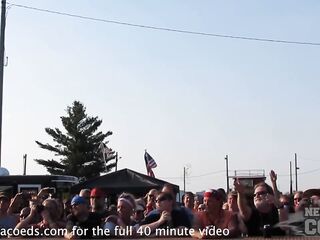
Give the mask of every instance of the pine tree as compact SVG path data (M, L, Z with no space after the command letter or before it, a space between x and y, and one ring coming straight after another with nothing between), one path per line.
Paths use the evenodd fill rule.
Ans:
M101 152L99 149L100 144L104 141L106 137L112 135L112 132L102 133L101 131L97 132L98 129L102 122L98 117L89 117L86 113L86 109L80 101L74 101L72 107L67 107L67 116L62 116L61 118L62 124L66 131L66 134L57 128L45 128L46 133L50 135L56 144L54 145L46 144L36 141L37 144L42 148L55 153L55 155L60 157L59 161L53 160L34 159L36 162L46 167L49 173L57 175L70 175L78 177L83 180L98 176L102 173L108 172L114 167L116 166L116 163L107 163L114 159L109 158L106 164L101 156Z

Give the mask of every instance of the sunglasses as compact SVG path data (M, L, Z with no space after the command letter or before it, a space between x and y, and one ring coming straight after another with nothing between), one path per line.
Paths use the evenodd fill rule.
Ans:
M261 196L268 194L268 192L266 191L259 191L261 192L257 192L252 196L256 197Z
M156 200L156 204L157 203L161 202L169 199L166 198L160 198Z

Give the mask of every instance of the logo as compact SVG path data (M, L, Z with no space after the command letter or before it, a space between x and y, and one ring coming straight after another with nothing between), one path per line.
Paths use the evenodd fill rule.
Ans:
M320 235L320 207L308 207L310 208L305 208L304 213L305 220L304 221L304 233L309 236Z

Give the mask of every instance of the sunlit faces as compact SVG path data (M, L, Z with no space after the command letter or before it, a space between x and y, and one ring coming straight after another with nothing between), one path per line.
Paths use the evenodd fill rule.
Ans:
M299 202L302 200L303 194L302 192L298 192L294 194L294 206L297 207L299 206Z
M215 197L204 197L204 205L205 205L208 212L220 210L222 207L222 200L218 199Z
M184 205L186 208L193 209L194 207L194 195L191 193L187 193L189 194L185 194L183 201L184 201Z
M173 204L173 200L171 195L169 194L171 193L163 193L158 196L156 200L156 206L158 210L162 211L166 211L171 212Z
M122 200L118 200L117 211L120 217L123 218L127 218L131 216L132 216L133 212L134 212L134 208L133 208L132 204L129 203L129 202Z
M259 186L255 189L254 194L254 204L258 211L264 213L266 213L270 211L271 207L269 200L268 202L269 194L265 186Z
M229 210L233 212L238 212L239 210L237 202L237 195L228 195L227 201L228 207Z

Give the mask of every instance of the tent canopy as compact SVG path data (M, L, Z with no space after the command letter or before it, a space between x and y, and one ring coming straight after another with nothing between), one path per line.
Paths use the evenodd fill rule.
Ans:
M142 196L151 189L155 188L159 190L168 182L155 178L139 173L129 169L123 169L118 171L114 172L101 176L90 179L86 181L73 186L72 189L72 193L79 193L80 190L88 188L91 189L97 187L103 189L108 195L112 195L117 194L124 192L128 192L133 194L137 196ZM179 191L179 186L172 184L177 194Z

